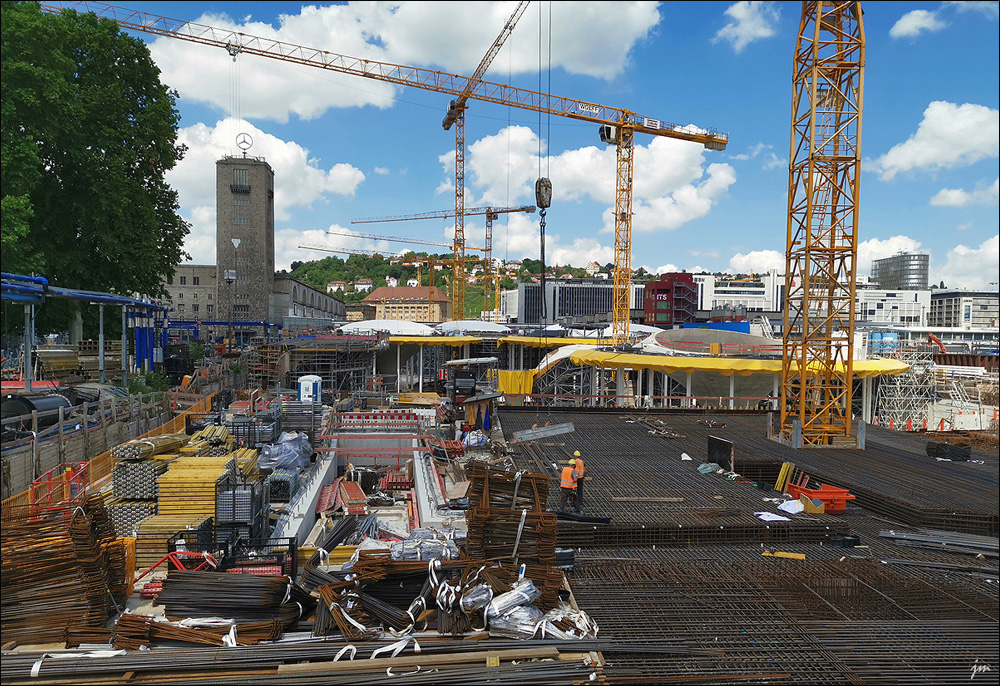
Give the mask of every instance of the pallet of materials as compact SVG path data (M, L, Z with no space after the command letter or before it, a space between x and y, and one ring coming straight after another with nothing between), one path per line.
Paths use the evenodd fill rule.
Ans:
M232 466L232 459L228 455L219 457L209 457L181 456L172 462L168 470L157 479L159 498L159 515L197 515L214 516L216 501L216 485L219 480Z
M168 554L167 541L180 531L189 530L197 531L211 528L212 522L212 516L178 515L168 515L160 514L148 518L139 524L136 531L135 556L135 565L137 569L146 568L157 563Z

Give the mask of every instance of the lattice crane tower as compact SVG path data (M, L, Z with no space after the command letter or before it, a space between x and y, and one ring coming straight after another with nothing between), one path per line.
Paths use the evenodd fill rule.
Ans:
M856 445L851 422L859 183L865 42L860 1L803 1L794 65L785 282L786 301L783 332L783 358L781 388L780 440L796 447Z

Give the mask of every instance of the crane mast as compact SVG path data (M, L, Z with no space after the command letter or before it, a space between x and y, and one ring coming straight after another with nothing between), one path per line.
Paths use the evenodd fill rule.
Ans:
M517 6L475 71L464 91L458 99L450 101L447 113L442 125L446 131L455 123L455 208L454 253L455 257L452 296L452 312L456 319L464 319L465 309L465 285L464 268L465 244L464 219L467 215L465 211L464 173L465 161L465 113L468 98L475 86L481 79L529 4L527 1L521 1Z
M500 275L493 269L492 248L493 222L502 213L514 213L518 212L531 213L536 211L536 206L526 206L496 208L490 207L464 209L464 216L485 215L485 242L483 250L484 254L485 274L487 285L484 295L484 302L488 291L493 290L495 316L499 316L499 289ZM452 216L449 210L406 215L400 215L368 218L352 220L352 223L373 223L443 218ZM465 249L474 249L467 246ZM462 272L464 279L464 268Z
M781 394L780 440L796 447L857 445L852 436L852 392L861 133L865 39L859 1L803 1L794 62L792 124L789 176Z
M724 150L728 144L728 134L691 125L681 125L641 115L631 110L533 91L433 70L355 57L161 16L102 3L82 2L40 3L41 11L59 13L65 10L78 10L116 21L121 28L178 39L224 49L230 54L249 54L389 83L448 94L458 97L599 124L603 140L605 131L622 132L614 137L617 147L615 250L616 260L628 260L628 265L617 264L613 300L615 327L614 342L619 345L626 341L629 312L632 186L632 162L635 134L641 133L698 143L710 150ZM461 280L453 279L458 288Z

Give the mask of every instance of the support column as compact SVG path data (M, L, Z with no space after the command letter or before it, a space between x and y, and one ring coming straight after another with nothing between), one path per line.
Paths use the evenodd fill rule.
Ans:
M673 402L667 398L669 394L668 390L670 387L668 374L664 371L662 374L662 393L664 397L661 404L664 407Z
M128 344L127 321L127 307L123 305L122 309L121 354L121 385L127 388L128 356Z
M397 393L401 393L401 370L400 366L401 348L401 344L397 344L396 365L397 387Z
M104 324L104 305L99 303L99 380L102 385L106 382L105 365L105 347Z
M775 410L779 410L778 404L780 400L780 394L779 387L781 378L779 373L773 376L773 388L772 395L773 393L772 407L771 409Z
M419 360L418 389L421 394L423 391L423 374L424 364L423 366L424 358L424 345L421 344L419 348Z
M600 394L599 384L600 380L597 367L590 367L591 373L591 382L590 386L591 388L590 407L596 407L598 403L598 397Z
M30 393L33 379L33 369L32 354L34 339L34 304L25 304L24 309L25 317L24 334L23 338L24 342L24 368L23 372L24 382L24 393Z
M729 377L729 409L734 409L734 403L735 381L735 374L731 374Z
M615 373L616 382L615 387L615 406L620 408L623 404L625 395L627 391L626 386L625 372L624 369L618 368Z
M862 419L865 424L870 424L872 419L871 397L872 381L872 376L868 376L862 379Z
M642 382L643 370L639 368L636 372L636 403L637 407L642 406L642 392L643 386Z

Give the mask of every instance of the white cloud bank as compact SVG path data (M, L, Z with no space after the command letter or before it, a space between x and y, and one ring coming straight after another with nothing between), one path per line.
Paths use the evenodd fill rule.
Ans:
M193 23L307 48L328 49L341 55L460 74L472 74L483 57L483 48L492 44L512 12L512 2L445 3L441 2L352 2L344 5L303 6L298 14L281 15L278 27L249 19L235 20L223 13L209 13L194 19ZM286 122L293 116L307 121L319 117L330 108L370 106L388 108L403 89L384 81L244 54L234 62L223 50L165 37L152 41L150 51L162 72L161 80L177 90L183 99L207 103L230 116L232 84L239 82L239 116ZM551 3L552 67L609 81L623 72L637 43L646 39L660 20L657 2L589 2L585 3ZM538 68L537 47L539 11L528 8L503 47L503 64L512 74L535 73ZM543 29L548 32L549 10L542 15Z
M998 264L1000 264L1000 233L986 240L977 247L970 247L960 244L948 252L944 265L939 268L931 268L930 282L937 284L943 281L948 288L977 289L988 289L990 281L997 282Z
M931 206L963 207L974 205L992 205L997 203L1000 196L1000 179L996 179L990 186L983 185L971 191L960 189L943 189L930 199Z

